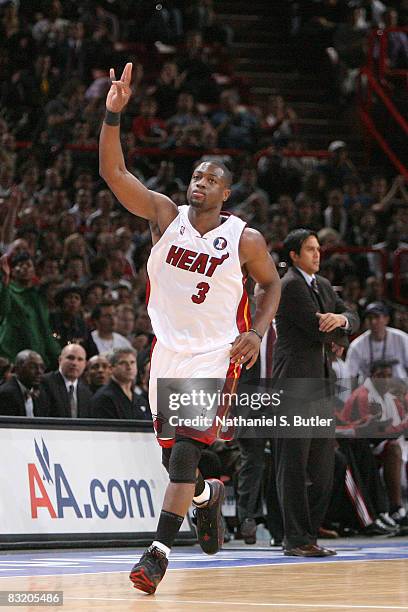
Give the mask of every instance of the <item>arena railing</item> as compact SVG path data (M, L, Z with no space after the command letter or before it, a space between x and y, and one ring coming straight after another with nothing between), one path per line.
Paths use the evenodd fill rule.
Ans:
M386 85L387 77L399 77L406 78L408 75L408 69L390 67L388 52L389 34L395 32L408 33L408 27L397 26L399 27L382 28L375 29L370 33L368 43L368 67L373 74L377 73L381 84Z
M394 259L393 264L393 290L395 297L397 301L404 304L408 304L408 275L402 271L402 263L405 257L406 264L408 269L408 248L400 248L396 250ZM404 296L404 288L406 293Z
M395 69L389 65L388 54L388 38L391 32L408 32L408 28L403 28L390 28L373 30L370 34L368 40L368 52L367 65L361 68L358 83L359 114L362 122L371 138L375 140L390 160L398 172L408 180L408 168L401 160L398 153L389 143L381 125L374 118L374 111L381 103L404 136L408 135L408 124L397 108L390 96L392 89L388 86L387 77L403 76L408 77L408 70ZM367 141L367 151L370 152L370 143Z

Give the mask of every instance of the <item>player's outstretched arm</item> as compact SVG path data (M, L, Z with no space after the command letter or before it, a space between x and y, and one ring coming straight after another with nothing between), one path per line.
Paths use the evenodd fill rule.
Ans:
M106 115L102 125L99 146L99 171L101 176L106 182L121 204L131 212L158 225L162 233L177 215L177 207L170 199L163 195L149 190L132 174L127 170L124 159L120 139L120 114L128 103L131 93L131 85L132 63L127 63L119 80L116 80L114 69L110 69L111 86L106 98Z
M254 365L259 353L261 338L266 332L278 309L281 292L281 282L275 265L262 235L254 229L246 228L242 235L240 243L240 257L241 263L248 273L256 282L258 286L256 297L256 309L251 326L257 333L253 331L240 334L234 342L231 351L231 360L245 365L248 369Z

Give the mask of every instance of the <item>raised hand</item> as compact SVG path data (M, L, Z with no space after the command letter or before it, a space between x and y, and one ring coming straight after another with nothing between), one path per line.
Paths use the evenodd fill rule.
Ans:
M111 67L110 72L110 76L112 83L106 99L106 110L113 112L121 112L128 102L132 92L131 87L132 63L127 63L121 76L120 80L116 80L115 71Z

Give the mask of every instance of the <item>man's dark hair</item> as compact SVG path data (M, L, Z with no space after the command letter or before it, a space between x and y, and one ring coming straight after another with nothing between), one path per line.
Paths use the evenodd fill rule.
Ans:
M292 231L288 234L283 243L283 255L286 261L292 266L292 260L290 256L290 252L293 251L297 254L300 255L301 248L306 239L307 239L311 236L318 238L316 232L308 229L300 228Z
M33 261L33 260L32 256L27 252L25 251L11 256L9 259L9 265L13 268L17 265L19 264L30 260Z
M373 361L370 366L370 375L373 375L376 371L391 368L398 363L398 359L379 359L374 361Z
M101 317L102 311L103 308L115 306L114 302L110 300L104 300L95 306L95 307L92 311L91 316L92 320L96 321L97 320Z
M92 281L87 285L86 286L84 290L84 299L87 299L89 293L96 287L100 287L104 291L105 291L107 287L106 286L103 282L96 281Z

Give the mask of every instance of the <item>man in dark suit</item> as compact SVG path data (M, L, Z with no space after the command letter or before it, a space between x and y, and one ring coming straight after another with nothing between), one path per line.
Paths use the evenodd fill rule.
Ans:
M360 321L355 313L347 310L345 305L335 292L327 279L317 274L320 264L320 247L315 233L305 229L296 229L289 234L283 243L290 268L282 280L282 297L276 317L277 335L273 361L273 377L278 385L278 379L330 379L330 366L326 350L327 346L339 353L348 333L356 333ZM277 438L275 442L277 488L284 523L284 554L298 556L327 556L336 553L317 545L317 534L325 516L331 493L334 468L334 438ZM306 404L307 399L302 399L302 407Z
M108 354L108 360L110 364L112 373L110 382L99 389L92 398L91 407L91 416L94 418L117 419L140 419L144 420L151 419L150 411L143 401L141 397L134 393L134 389L137 373L137 364L136 360L137 354L134 349L118 348Z
M40 408L40 404L37 396L37 392L44 373L44 363L42 357L36 352L29 350L25 350L18 353L15 359L14 374L7 382L0 386L0 415L15 416L42 416Z
M69 344L63 348L59 357L59 370L45 375L41 385L40 398L41 406L45 416L56 417L74 418L79 417L85 418L89 416L89 406L92 393L86 384L80 380L86 366L86 354L84 348L78 344Z

